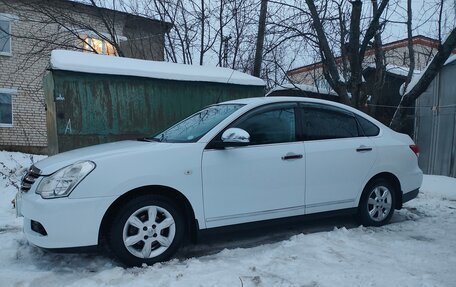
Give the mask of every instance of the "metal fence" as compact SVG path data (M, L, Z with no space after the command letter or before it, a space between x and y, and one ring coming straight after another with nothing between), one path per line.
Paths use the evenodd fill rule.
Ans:
M415 142L420 146L420 150L419 164L424 173L429 174L449 176L456 177L456 91L456 61L445 66L437 77L433 81L426 91L416 100L415 137Z

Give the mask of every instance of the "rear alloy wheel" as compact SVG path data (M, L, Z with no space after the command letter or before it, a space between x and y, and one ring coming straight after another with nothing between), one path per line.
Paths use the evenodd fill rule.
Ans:
M110 246L115 255L125 264L131 266L139 266L143 264L151 264L169 259L178 249L182 241L184 231L183 222L181 215L171 202L166 198L158 196L150 195L136 198L127 203L119 212L113 221L113 226L110 232Z
M361 199L358 213L362 224L366 226L381 226L389 222L394 212L395 200L395 189L385 179L378 179L369 184L364 191Z

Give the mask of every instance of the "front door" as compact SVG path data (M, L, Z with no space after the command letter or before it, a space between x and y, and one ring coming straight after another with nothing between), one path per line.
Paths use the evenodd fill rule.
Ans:
M305 168L304 145L296 140L296 121L295 112L296 104L282 104L278 107L274 106L258 109L249 113L233 123L230 127L242 128L250 134L250 142L248 146L219 149L208 148L203 152L202 163L204 208L207 227L213 227L288 216L304 214Z

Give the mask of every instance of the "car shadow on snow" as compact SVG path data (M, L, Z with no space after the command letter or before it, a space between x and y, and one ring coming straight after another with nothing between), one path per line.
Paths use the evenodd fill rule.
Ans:
M271 244L286 240L295 235L302 234L309 234L321 232L331 231L335 228L339 228L344 227L348 229L358 227L359 224L352 215L343 215L345 216L311 219L313 220L299 218L290 220L291 219L280 220L272 222L263 222L237 226L230 228L215 229L204 232L198 239L198 243L186 246L179 251L176 257L181 259L211 255L215 254L225 249L244 248L249 248L267 244Z
M245 248L249 248L259 246L265 244L271 244L286 240L295 235L302 234L308 234L331 231L335 228L340 228L344 227L350 229L361 226L354 215L343 215L320 218L298 217L291 219L281 219L270 222L266 222L243 225L233 228L225 228L220 230L208 231L199 238L197 244L187 246L181 249L175 257L182 259L216 254L224 249ZM396 210L391 220L390 224L395 224L410 221L416 221L423 217L427 217L428 215L416 208L404 206L401 210Z

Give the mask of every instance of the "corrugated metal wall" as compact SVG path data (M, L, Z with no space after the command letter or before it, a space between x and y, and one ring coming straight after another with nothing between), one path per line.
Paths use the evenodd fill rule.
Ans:
M207 82L194 82L166 80L125 76L91 74L63 71L52 71L45 81L45 85L48 107L48 130L55 130L54 135L49 135L49 149L50 153L60 152L84 146L124 139L133 139L145 136L150 136L204 107L212 103L240 98L264 96L264 86L248 86Z
M421 149L419 161L419 165L426 174L442 175L456 177L456 77L456 63L454 62L445 66L437 77L433 81L424 94L423 94L416 100L415 140Z

